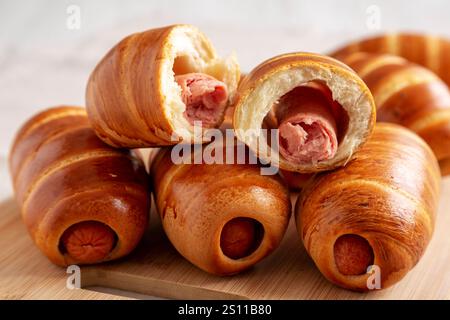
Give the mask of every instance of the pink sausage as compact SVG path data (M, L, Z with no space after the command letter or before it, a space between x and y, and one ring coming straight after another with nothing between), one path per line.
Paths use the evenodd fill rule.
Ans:
M297 164L307 164L329 159L334 157L338 147L337 132L337 126L334 112L328 98L317 89L309 86L301 86L294 89L282 97L278 102L279 114L281 114L279 128L279 146L281 155L290 162Z
M228 93L226 84L208 75L200 73L189 73L175 76L176 81L182 90L181 96L183 101L186 106L186 110L184 114L190 124L194 125L194 121L201 121L203 127L212 127L217 126L222 119L228 99Z

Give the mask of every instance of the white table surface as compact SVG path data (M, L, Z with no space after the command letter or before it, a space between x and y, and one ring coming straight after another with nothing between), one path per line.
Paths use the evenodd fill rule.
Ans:
M12 1L0 0L0 201L11 196L11 190L6 158L14 135L20 125L34 113L44 108L61 104L83 105L86 80L98 60L117 42L130 33L173 23L191 23L203 30L214 43L219 53L225 55L235 50L243 70L249 70L263 60L280 53L296 51L307 51L324 53L349 40L366 35L388 31L421 31L450 36L450 0L340 0L302 0L266 1L262 0L202 1L171 0L123 1L74 0L68 1ZM68 10L69 5L76 5L80 10L80 29L67 28ZM379 23L372 24L374 11L379 13Z

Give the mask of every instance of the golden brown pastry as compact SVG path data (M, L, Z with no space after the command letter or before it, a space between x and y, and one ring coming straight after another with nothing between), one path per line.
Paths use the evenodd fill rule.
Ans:
M353 42L335 51L331 55L337 58L341 55L356 52L380 53L400 56L412 62L423 66L429 69L435 73L448 85L450 85L450 40L441 37L425 34L403 33L390 33Z
M439 161L439 162L441 173L444 177L445 176L450 174L450 158L447 158L447 159Z
M450 174L450 170L446 164L450 161L450 92L448 86L436 75L428 69L412 63L400 57L390 55L359 52L339 55L340 60L353 68L366 83L373 95L377 108L377 121L398 123L405 126L419 134L430 146L434 152L440 164L442 175Z
M186 143L207 141L208 128L219 127L223 120L225 111L235 93L240 76L239 67L234 55L227 59L220 59L207 37L192 25L173 25L133 34L120 41L99 63L91 75L87 87L86 98L87 110L92 126L100 138L112 146L132 148L173 145L180 141ZM194 121L201 121L204 130L193 130Z
M311 53L293 53L278 56L268 60L259 65L242 80L238 88L233 124L238 138L249 146L263 162L270 162L283 170L309 173L332 169L343 165L351 159L352 155L369 136L375 121L375 105L369 90L361 79L349 67L331 58ZM279 129L278 141L265 137L262 129ZM265 146L269 146L275 152L265 152Z
M294 172L282 170L280 170L280 175L283 179L290 190L296 192L294 191L299 191L305 186L306 186L309 181L315 175L313 174L305 174Z
M369 141L355 154L355 158L347 166L328 173L319 174L302 192L296 204L295 212L297 229L307 251L323 275L332 282L344 288L361 291L368 290L367 283L369 276L366 272L368 267L372 265L379 266L381 273L381 288L386 288L402 279L417 263L423 254L431 238L433 233L440 188L440 179L439 168L435 157L426 143L414 133L398 125L385 123L378 123Z
M171 149L163 148L154 160L151 171L155 194L155 200L165 233L178 252L196 266L212 274L223 275L235 274L251 267L272 252L279 244L285 232L290 217L291 207L288 191L284 186L279 176L263 176L258 165L230 164L174 164L171 158ZM227 149L223 149L225 155Z
M23 219L33 240L38 247L53 263L63 266L74 264L88 264L106 261L121 257L132 251L138 243L147 226L150 201L147 177L143 164L126 151L114 149L103 143L95 134L89 125L85 110L78 107L62 106L49 109L34 116L22 126L17 134L10 153L10 170L16 197L21 209Z

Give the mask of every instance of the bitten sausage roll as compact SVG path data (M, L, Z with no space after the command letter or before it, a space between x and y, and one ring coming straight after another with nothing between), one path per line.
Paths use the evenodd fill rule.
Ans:
M337 50L330 55L339 58L340 55L356 52L361 52L391 54L400 56L412 62L423 66L431 70L435 73L448 85L450 85L450 40L441 37L424 34L402 33L391 33L361 40L349 44L344 47Z
M100 62L91 75L87 85L86 100L88 113L92 126L100 138L112 146L132 148L173 145L181 141L188 143L195 141L206 141L208 128L219 127L223 120L225 111L235 93L240 76L239 66L234 55L225 60L218 57L212 45L205 35L193 26L187 25L173 25L130 35L118 43ZM204 130L193 130L194 122L201 123Z
M329 57L306 53L293 53L275 57L262 63L241 81L238 90L233 123L237 138L244 142L263 160L278 166L283 170L307 173L328 170L345 164L370 134L375 121L375 106L370 92L362 80L347 66ZM278 129L278 143L274 144L272 140L263 136L263 129ZM273 147L278 144L279 153ZM260 152L266 149L276 152ZM271 148L260 148L266 144Z
M161 218L163 227L169 239L179 253L196 266L212 274L223 275L235 274L249 268L272 252L279 244L287 227L291 211L291 205L288 192L278 176L263 176L258 165L230 164L185 164L175 165L171 160L171 149L162 149L154 160L151 171L153 176L156 205ZM223 149L225 154L227 149Z
M365 273L370 265L379 266L381 273L381 287L386 288L403 278L417 263L423 254L432 236L438 203L440 184L439 168L433 153L425 142L411 131L395 124L378 123L370 140L356 153L354 160L344 167L329 173L320 174L304 189L296 204L295 213L298 231L307 251L324 276L334 283L345 288L361 291L368 290L367 281L370 275Z
M134 149L133 151L135 156L137 157L144 163L146 171L149 172L152 163L159 150L159 148L142 148L140 149Z
M429 70L399 57L390 55L363 53L341 54L339 59L354 69L365 82L372 92L377 108L377 121L398 123L405 126L419 134L430 146L434 152L440 164L442 175L450 174L449 166L450 156L450 92L447 85L436 75Z
M53 263L63 266L74 264L91 264L119 258L131 252L138 243L147 226L150 203L147 176L142 163L125 151L111 148L99 140L89 125L84 108L64 106L52 108L38 114L25 123L16 136L10 155L10 170L16 197L21 209L23 219L36 245Z

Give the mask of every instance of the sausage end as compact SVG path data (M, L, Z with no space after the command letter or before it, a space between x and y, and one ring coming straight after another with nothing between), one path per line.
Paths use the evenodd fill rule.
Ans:
M222 230L220 244L223 253L228 257L232 259L240 259L249 255L255 251L259 245L262 239L261 235L262 225L254 219L238 217L231 220L226 223Z
M372 247L366 239L360 236L353 234L347 234L339 237L334 244L334 257L336 265L340 273L344 275L361 275L366 273L368 267L374 263L374 255Z
M101 262L107 257L115 245L117 237L114 231L106 225L97 221L84 221L71 226L64 233L61 239L61 251L67 254L74 260L80 263L88 264Z

